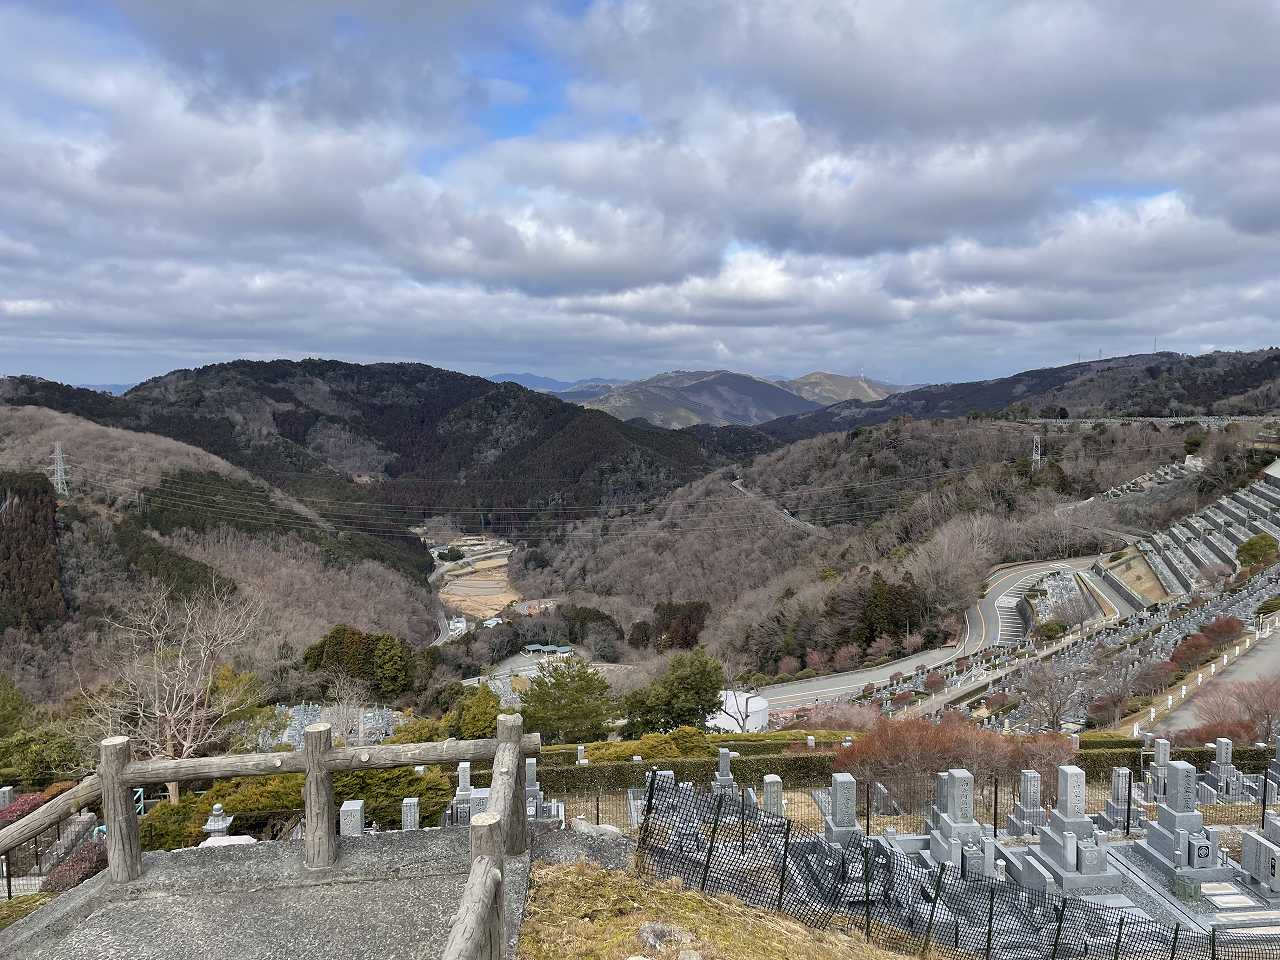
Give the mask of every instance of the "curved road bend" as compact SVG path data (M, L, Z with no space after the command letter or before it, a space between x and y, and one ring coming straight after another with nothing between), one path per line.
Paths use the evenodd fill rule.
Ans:
M1073 569L1080 573L1100 595L1124 616L1133 610L1086 569L1098 558L1091 556L1057 561L1033 561L1000 568L991 575L986 595L966 612L966 625L963 639L959 645L926 651L880 666L760 688L761 695L768 699L771 712L812 705L849 696L858 692L868 683L885 681L898 672L909 673L921 665L932 668L978 652L996 644L1001 635L1002 619L1006 638L1014 639L1016 611L1013 605L1032 580L1054 570ZM1114 611L1107 609L1103 613L1110 616Z

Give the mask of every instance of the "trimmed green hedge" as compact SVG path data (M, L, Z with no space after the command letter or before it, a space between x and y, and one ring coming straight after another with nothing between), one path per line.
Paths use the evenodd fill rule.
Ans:
M717 758L684 758L658 761L654 763L613 762L591 763L585 766L545 767L539 762L538 779L543 790L555 796L644 786L646 772L651 766L674 771L677 780L709 784L717 768ZM733 775L739 783L758 785L766 774L778 774L786 787L829 784L835 756L834 752L814 750L759 756L741 756L732 762ZM471 780L473 786L488 786L491 782L491 770L473 770ZM449 771L450 782L456 784L456 771Z
M1127 767L1136 773L1140 768L1140 751L1136 743L1133 747L1080 750L1076 755L1074 763L1084 769L1089 780L1104 780L1109 778L1112 767ZM1233 752L1233 762L1243 772L1252 774L1264 771L1273 755L1270 748L1246 747L1236 747ZM1190 762L1200 770L1205 770L1216 754L1213 749L1202 747L1183 748L1175 747L1171 751L1171 759Z
M742 757L753 756L780 755L793 745L803 748L808 735L814 736L817 747L831 749L839 745L851 733L838 731L810 730L789 730L755 734L730 733L705 735L705 742L710 748L709 755L714 757L719 748L723 747L739 753ZM641 739L617 741L599 741L585 744L588 759L594 762L610 762L596 759L603 753L612 760L628 763L631 755L640 754L648 764L650 758ZM539 769L576 766L577 745L543 746L539 760ZM647 739L656 744L662 736L679 736L674 733L666 735L648 735ZM473 775L479 765L473 763ZM652 760L659 764L661 755Z
M1121 734L1105 732L1086 732L1080 734L1080 751L1086 751L1100 749L1134 749L1140 747L1141 741Z
M1088 780L1109 780L1112 767L1126 767L1137 773L1140 768L1140 751L1136 746L1132 748L1111 748L1088 750L1083 750L1077 753L1073 762L1085 771Z

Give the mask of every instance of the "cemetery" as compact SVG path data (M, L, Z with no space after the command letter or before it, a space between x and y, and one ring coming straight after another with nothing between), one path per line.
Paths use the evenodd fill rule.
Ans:
M632 849L642 877L680 877L686 889L728 892L750 906L783 913L811 927L864 934L889 948L914 952L927 942L1015 960L1098 952L1133 939L1131 952L1200 957L1199 944L1247 944L1280 934L1280 739L1262 767L1252 746L1241 770L1233 743L1219 739L1202 771L1175 755L1167 739L1144 738L1141 767L1114 766L1097 780L1073 761L1045 771L1025 769L1006 785L958 767L903 783L836 770L821 788L789 783L777 772L744 783L741 770L759 771L754 758L720 746L713 769L696 782L632 761L641 785L627 790L622 828L571 814L565 798L547 791L540 778L541 741L521 735L519 717L503 717L497 740L349 748L326 745L324 723L306 728L302 752L143 763L115 754L122 745L105 742L101 772L50 804L46 816L73 818L101 799L108 852L108 870L0 934L0 950L60 944L68 957L91 956L93 940L116 936L121 923L136 931L166 931L197 902L236 914L225 927L201 934L234 957L231 939L249 929L283 956L308 956L309 935L340 939L348 956L510 957L535 848L560 836ZM265 775L280 772L306 772L306 818L288 839L260 843L242 831L234 808L213 807L198 848L139 855L131 785L175 775ZM402 797L395 822L372 823L364 798L335 803L323 784L325 770L412 766L449 761L456 785L439 821L426 823L418 797ZM353 892L391 902L376 920L355 921L342 898ZM154 941L169 952L135 952L136 956L204 956L164 934ZM244 919L282 913L291 919L269 931ZM412 936L414 949L387 949L378 937ZM0 832L0 846L29 828L20 821ZM493 760L493 772L477 784L472 766ZM567 755L574 769L592 767L584 750ZM0 786L0 804L11 802L12 792ZM1225 825L1222 810L1240 812ZM800 740L802 754L818 745Z

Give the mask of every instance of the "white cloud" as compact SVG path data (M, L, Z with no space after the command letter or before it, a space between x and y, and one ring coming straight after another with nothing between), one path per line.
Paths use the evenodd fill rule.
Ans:
M582 14L401 0L359 11L329 0L183 7L119 0L116 18L76 19L73 5L0 3L0 352L9 371L38 357L41 373L103 381L239 355L417 359L473 369L532 368L560 374L647 374L660 368L735 365L763 374L832 368L912 381L990 375L1092 353L1145 350L1156 333L1167 348L1265 345L1280 327L1280 69L1276 10L1256 4L1130 3L901 3L596 0ZM97 368L100 358L131 365L127 375Z

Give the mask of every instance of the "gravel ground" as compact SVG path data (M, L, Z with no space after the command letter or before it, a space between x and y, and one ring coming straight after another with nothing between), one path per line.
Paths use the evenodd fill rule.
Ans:
M142 880L116 888L105 887L92 912L71 930L24 944L24 957L81 960L128 957L132 960L242 960L314 960L318 957L341 957L345 960L412 960L441 954L470 868L468 831L456 828L381 834L340 842L338 866L324 871L307 871L302 865L299 843L272 843L148 854ZM528 857L509 859L506 882L508 932L513 944L527 893Z

